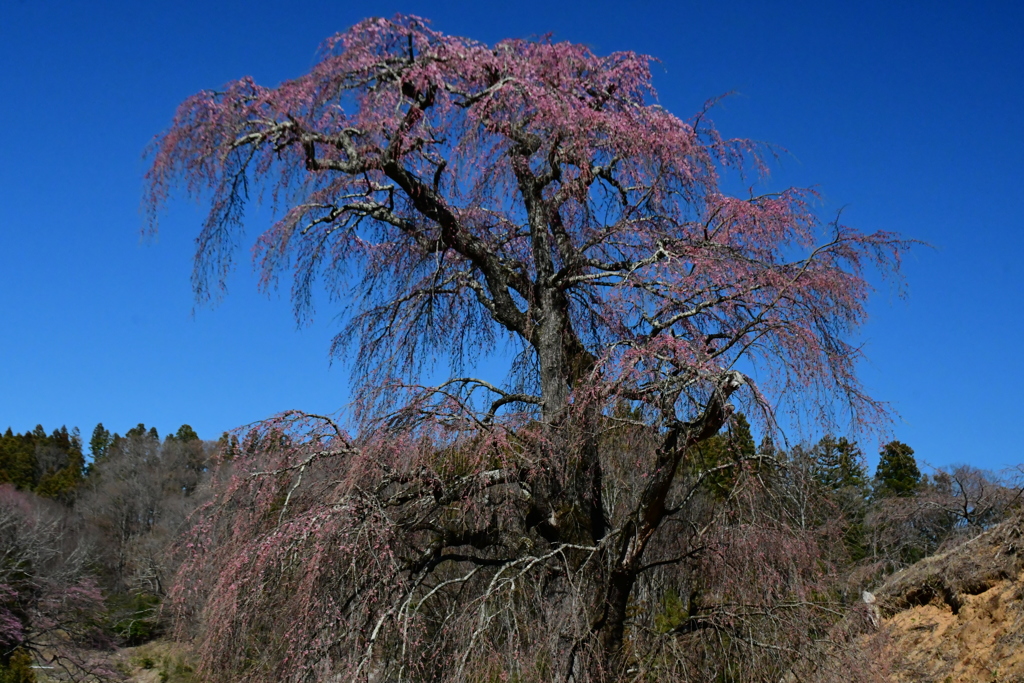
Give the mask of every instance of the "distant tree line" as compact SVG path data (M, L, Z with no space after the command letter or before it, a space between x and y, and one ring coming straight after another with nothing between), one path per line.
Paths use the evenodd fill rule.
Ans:
M82 441L77 427L70 431L63 426L49 434L38 424L35 429L21 434L15 434L9 427L0 439L0 483L10 483L20 490L31 491L43 497L69 502L75 491L84 479L86 463L82 448Z
M1024 494L1024 465L998 473L961 463L935 469L928 475L920 470L913 447L896 440L881 445L874 474L870 474L866 458L856 440L827 434L815 442L795 445L787 450L775 447L768 440L756 445L746 418L740 413L718 434L701 445L693 467L704 472L718 470L704 480L705 493L721 502L734 495L743 471L725 464L762 458L756 468L747 467L746 474L775 480L774 489L791 498L785 507L789 523L798 528L826 530L842 543L832 547L831 561L837 578L832 587L855 600L862 590L881 581L886 576L950 546L960 543L999 523L1020 508Z
M160 634L165 625L159 609L176 570L174 544L192 511L203 499L217 442L203 441L187 423L162 440L156 429L140 423L123 435L109 432L101 422L89 438L87 459L79 430L61 427L49 433L41 426L19 435L9 428L0 438L0 683L34 681L30 662L43 662L78 680L117 677L106 669L95 653L117 645L139 644Z
M962 464L935 469L930 475L922 473L912 447L899 441L890 441L881 447L874 475L870 477L864 456L857 443L846 438L826 435L813 445L799 445L778 456L787 466L791 477L802 478L808 501L815 503L807 506L840 527L845 554L840 563L849 588L856 593L887 575L954 544L980 533L1020 507L1022 491L1022 469L997 473Z

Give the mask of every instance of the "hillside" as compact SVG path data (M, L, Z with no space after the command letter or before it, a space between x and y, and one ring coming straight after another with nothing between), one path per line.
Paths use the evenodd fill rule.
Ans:
M878 653L879 666L894 683L925 681L955 682L964 681L1024 681L1024 516L1018 515L953 549L926 559L892 576L875 592L877 615L880 622L878 631L864 638L865 649Z

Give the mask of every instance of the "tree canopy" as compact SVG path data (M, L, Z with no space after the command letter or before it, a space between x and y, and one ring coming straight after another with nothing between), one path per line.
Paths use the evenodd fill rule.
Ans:
M906 244L889 233L862 234L835 222L823 230L812 210L813 191L793 189L748 197L729 197L719 186L721 168L761 167L756 144L722 138L702 114L687 123L653 103L648 57L627 52L598 57L579 44L510 40L491 46L433 31L416 17L393 20L370 20L325 42L321 61L306 75L271 89L243 79L187 99L155 146L146 202L155 212L175 186L211 193L211 212L197 242L195 285L200 296L210 295L231 263L251 191L269 190L283 208L283 217L255 241L264 284L271 287L281 274L293 274L293 299L300 316L311 311L315 279L322 277L329 293L352 306L352 321L335 343L339 351L355 344L364 388L403 378L438 354L460 361L504 335L527 349L517 400L558 414L582 378L631 392L654 404L678 394L674 419L696 416L741 356L779 373L772 388L787 387L795 402L837 393L861 410L874 407L860 390L853 372L859 353L844 338L863 318L867 285L859 273L865 258L893 267Z

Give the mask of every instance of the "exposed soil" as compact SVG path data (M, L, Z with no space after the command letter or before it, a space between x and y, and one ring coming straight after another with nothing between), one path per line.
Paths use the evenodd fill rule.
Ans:
M890 578L876 593L879 628L862 639L865 648L880 654L879 666L889 672L888 679L894 683L925 682L1024 682L1024 538L1021 533L1024 518L1017 518L997 526L978 537L950 551L928 558Z

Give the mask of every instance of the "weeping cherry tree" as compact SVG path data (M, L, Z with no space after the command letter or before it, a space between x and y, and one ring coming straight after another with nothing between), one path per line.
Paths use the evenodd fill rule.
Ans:
M863 427L884 420L883 408L863 392L855 372L860 350L851 343L870 291L863 268L894 274L908 242L886 232L868 234L816 217L814 191L803 189L735 196L722 189L728 178L764 177L763 148L720 136L704 112L686 122L656 104L648 57L626 52L597 56L584 46L542 38L485 44L435 31L421 18L400 16L365 21L326 41L310 73L270 89L245 78L189 97L154 144L145 197L152 221L178 188L210 204L198 239L193 284L200 299L217 296L244 236L245 208L252 198L271 201L277 219L255 239L255 260L265 289L289 281L297 316L307 319L318 296L346 314L332 350L352 367L354 403L344 417L288 412L254 427L226 456L219 497L197 524L177 593L178 612L202 631L202 666L207 677L264 680L641 680L722 674L733 680L760 680L794 670L828 627L817 607L827 533L795 527L774 485L770 454L756 451L708 461L701 449L742 411L766 434L776 430L779 411L830 424L838 414ZM450 379L432 387L421 380L438 362L450 366ZM707 479L729 473L730 491L710 494Z

